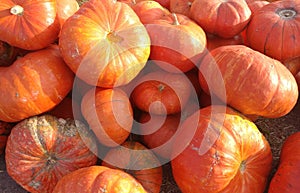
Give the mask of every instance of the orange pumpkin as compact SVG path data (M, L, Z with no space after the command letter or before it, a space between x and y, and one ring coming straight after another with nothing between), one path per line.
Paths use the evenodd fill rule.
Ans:
M10 176L13 179L26 190L33 193L51 193L58 180L69 173L80 168L95 165L97 160L97 150L96 141L93 135L83 123L69 119L59 119L50 115L45 115L41 116L34 116L24 120L14 126L8 139L5 154L7 172Z
M271 180L268 193L280 193L284 192L291 193L298 193L300 189L299 179L300 171L300 151L298 147L299 147L300 143L300 132L296 132L288 137L283 144L281 151L280 158L280 162L277 170Z
M8 43L13 46L28 50L36 50L41 49L46 47L52 43L57 39L60 29L59 21L57 15L57 11L56 0L25 0L21 1L9 0L1 0L0 5L0 40L4 41Z
M202 27L207 33L211 33L219 36L225 38L231 38L238 34L242 32L242 31L247 25L250 19L251 15L251 11L245 1L237 0L225 0L227 1L219 0L194 0L191 6L190 13L190 17Z
M116 193L148 193L139 182L126 172L120 170L114 169L109 168L104 166L91 166L89 167L81 168L65 176L59 181L55 187L53 192L58 193L91 193L95 192Z
M171 162L173 176L178 186L183 193L214 193L218 192L227 193L262 193L266 186L272 163L272 156L269 143L258 129L255 124L236 111L224 106L209 106L195 113L186 119L179 129L180 133L176 139L174 144L173 153L178 154ZM192 136L190 140L187 140L188 136Z
M88 91L84 96L81 103L81 108L82 114L85 119L97 137L100 143L104 144L103 145L112 147L117 146L125 141L129 135L132 128L133 122L133 112L131 104L127 95L122 90L117 88L113 89L108 89L96 88Z
M65 96L69 93L72 87L74 76L73 72L68 67L63 60L61 56L57 45L53 45L41 50L31 52L22 57L18 58L11 66L4 67L0 67L0 91L1 95L0 100L0 120L8 122L16 122L35 115L43 113L51 109L63 100Z
M225 103L246 115L255 115L272 118L280 117L285 115L291 111L297 102L299 93L298 94L297 84L294 77L291 73L282 63L248 47L243 45L228 45L213 49L200 63L199 72L199 78L202 89L208 94L212 93L218 97Z
M83 4L78 11L74 14L64 23L59 40L59 45L63 58L72 71L81 79L89 84L101 87L110 88L123 85L128 83L142 70L145 65L150 53L150 38L144 26L140 21L139 18L129 5L115 0L90 0Z
M300 55L300 32L297 30L295 30L299 24L300 20L299 14L300 8L300 2L296 0L286 0L284 1L278 1L270 3L264 6L253 14L252 18L247 28L247 39L249 47L258 51L266 55L281 61L296 57Z
M115 169L121 169L128 172L140 182L148 193L160 193L160 188L162 184L162 180L163 174L161 165L159 161L153 153L153 152L138 142L134 141L125 141L121 146L110 149L105 156L101 165L104 166Z

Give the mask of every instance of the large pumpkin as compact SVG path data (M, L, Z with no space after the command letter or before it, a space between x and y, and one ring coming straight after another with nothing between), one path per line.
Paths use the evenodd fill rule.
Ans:
M215 34L221 37L227 38L231 38L240 33L247 25L250 19L251 11L245 1L237 0L194 0L191 6L190 13L190 17L195 21L208 33Z
M180 154L171 161L173 176L178 186L183 193L255 193L263 193L266 186L272 163L272 156L269 143L255 125L255 124L247 119L239 113L225 106L209 106L200 110L186 119L179 129L180 133L176 138L173 152ZM192 140L186 140L188 135L193 135ZM181 153L176 149L185 147ZM195 127L196 131L192 133Z
M288 137L283 144L281 151L280 158L280 162L278 168L271 181L270 184L268 193L280 193L284 192L291 193L298 193L300 189L299 177L300 175L300 149L298 148L300 145L300 132L296 132Z
M300 33L298 29L300 20L299 14L300 10L300 2L295 0L286 0L284 1L278 1L270 3L264 6L256 12L254 13L252 18L247 28L247 37L248 45L252 48L261 52L273 58L283 61L300 55Z
M57 184L54 189L53 193L94 193L98 192L109 193L148 193L139 182L127 173L121 170L116 169L112 169L104 166L91 166L89 167L81 168L69 174L64 176Z
M5 67L0 67L0 110L0 120L10 122L16 122L32 116L40 114L49 110L61 102L71 89L73 83L74 75L73 73L64 62L61 56L57 45L53 45L44 49L28 53L23 57L17 59L11 66Z
M145 25L150 37L151 41L151 52L149 58L159 65L163 69L170 72L178 72L176 73L186 72L192 69L203 55L206 51L206 36L204 30L192 20L186 16L179 14L172 13Z
M13 0L1 0L0 5L0 40L4 41L10 44L10 45L29 50L35 50L44 48L55 41L57 38L60 30L60 26L59 21L57 15L57 11L56 0L25 0L21 1Z
M8 139L7 143L5 156L6 160L6 166L8 174L19 184L28 191L34 193L51 193L58 180L69 173L80 168L95 165L98 157L94 154L97 152L96 140L92 134L85 125L77 121L70 119L59 119L50 115L45 115L43 116L35 116L24 120L14 126Z
M62 55L65 61L77 76L89 84L109 88L126 84L132 80L141 70L145 65L150 53L150 39L144 26L140 21L138 17L131 7L125 3L114 1L116 0L90 0L82 5L78 11L74 14L64 23L59 40L59 44Z
M163 173L160 161L156 157L152 151L144 146L140 143L135 141L126 141L121 146L110 149L107 153L103 159L102 165L108 167L116 169L121 169L128 172L140 182L148 193L159 193L161 188L162 182Z
M118 88L110 89L93 88L86 93L83 98L81 104L82 115L86 120L90 127L96 135L100 143L107 146L117 146L125 141L129 135L132 128L133 122L133 112L131 104L128 97L125 92Z
M298 98L298 93L297 84L294 77L291 73L282 63L248 47L241 45L228 45L214 49L201 61L199 69L199 75L200 83L204 91L209 94L209 92L214 94L229 105L243 113L249 115L256 115L273 118L284 116L292 110L296 103ZM225 97L220 85L224 84L226 95Z

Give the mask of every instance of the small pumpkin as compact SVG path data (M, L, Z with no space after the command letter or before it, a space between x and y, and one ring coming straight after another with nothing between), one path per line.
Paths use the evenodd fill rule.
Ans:
M131 94L132 101L136 107L143 111L153 113L158 115L162 115L178 113L184 108L187 103L192 92L192 86L188 78L182 74L175 73L171 73L161 70L157 71L151 72L143 76L137 81Z
M271 169L272 161L272 155L269 143L258 129L255 124L236 111L226 106L211 106L201 109L186 119L179 129L180 134L176 137L173 150L173 153L178 154L171 162L173 176L182 193L215 193L219 192L226 193L262 193L265 189ZM188 136L192 136L190 140L187 140Z
M70 17L64 24L61 30L61 34L59 40L59 46L65 62L78 77L87 83L96 86L107 88L111 88L129 83L144 67L149 56L150 52L150 39L148 33L136 14L128 4L113 0L90 0L83 4L77 12Z
M228 45L213 49L200 63L199 72L199 79L201 87L207 94L213 93L215 95L222 101L246 115L256 115L264 117L274 118L283 116L290 112L296 104L299 95L296 81L294 77L291 73L282 63L248 47L243 45Z
M284 1L278 1L270 3L264 6L253 14L252 18L247 28L247 39L249 47L275 59L282 61L295 57L300 56L300 32L297 30L295 30L299 24L300 17L299 16L300 6L300 2L295 0L288 0Z
M78 11L79 7L79 5L77 1L75 0L56 0L57 12L57 16L59 20L60 26L61 29L65 21L77 11Z
M194 0L191 6L190 13L190 17L196 22L208 33L214 34L224 38L231 38L238 34L242 32L242 31L247 25L249 21L251 16L251 12L246 1L236 0L228 0L224 1L220 0Z
M273 177L272 177L269 188L268 193L280 193L284 192L293 193L298 193L300 188L299 180L300 170L300 149L295 147L299 147L300 143L300 132L297 132L287 137L283 144L280 155L280 162L277 170Z
M59 181L55 187L53 192L58 193L69 193L70 191L73 193L89 193L93 192L118 193L148 193L143 187L137 180L127 173L121 170L116 169L112 169L104 166L100 166L96 165L98 166L93 166L82 168L70 173L70 174L66 175Z
M95 134L100 143L106 146L113 147L123 143L128 137L132 128L133 122L133 110L131 104L127 95L124 91L118 88L110 89L96 88L92 88L85 94L81 102L81 111L83 116Z
M25 0L21 1L7 0L2 0L0 3L0 40L4 41L13 46L28 50L36 50L41 49L46 47L52 43L57 39L60 29L59 21L57 15L57 11L56 0Z
M162 179L163 175L162 168L160 162L151 150L147 148L139 142L133 141L126 141L120 146L110 149L105 156L102 161L101 165L104 166L115 169L120 169L126 171L134 177L141 183L147 192L152 193L159 193L162 183Z
M60 179L65 175L80 168L95 165L97 160L97 150L96 141L93 135L83 123L69 119L57 118L51 115L43 115L39 116L34 116L20 122L12 129L8 139L5 153L7 174L26 190L33 193L52 193L54 187L58 181Z
M188 17L192 17L190 16L190 12L191 6L194 0L170 0L170 8L169 8L172 13L178 13L184 15Z
M18 58L12 65L5 67L0 67L0 96L0 120L8 122L17 122L29 117L43 113L51 109L61 102L64 98L71 90L74 78L74 74L65 63L61 56L57 45L52 45L46 48L36 51L30 52L23 57Z
M146 28L151 40L151 50L149 58L155 62L163 69L169 72L176 73L186 72L190 70L195 67L197 63L206 51L206 36L204 30L192 20L186 16L180 14L172 13L145 25Z

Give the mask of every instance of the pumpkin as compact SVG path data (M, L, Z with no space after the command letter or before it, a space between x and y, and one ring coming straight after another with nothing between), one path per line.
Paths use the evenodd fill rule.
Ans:
M296 81L298 86L298 91L300 91L300 70L295 76Z
M170 8L169 8L172 13L178 13L184 15L188 17L192 17L190 16L190 12L191 6L194 0L170 0Z
M63 100L63 98L71 91L74 77L73 72L68 67L63 60L61 56L57 45L52 45L41 50L31 52L22 57L18 58L11 66L5 67L0 67L0 97L0 120L8 122L16 122L35 115L43 113L51 109Z
M72 71L82 80L89 84L100 87L111 88L129 83L144 67L150 53L150 39L144 25L140 22L139 18L128 4L111 0L90 0L82 5L78 11L70 17L64 24L61 30L61 34L59 40L59 45L63 58Z
M59 20L60 26L61 29L65 21L77 11L78 11L79 7L79 5L77 1L75 0L56 0L57 12L57 16Z
M190 13L190 17L202 27L207 33L211 33L219 36L225 38L231 38L240 33L247 25L250 19L251 11L245 1L237 0L229 0L225 1L221 0L194 0L191 6Z
M143 186L147 192L152 193L160 193L160 188L162 184L162 176L163 176L161 164L157 157L153 153L153 152L138 142L134 141L126 141L120 146L110 149L105 156L102 161L101 165L104 166L115 169L122 169L130 174L138 180Z
M192 86L188 78L182 74L176 73L172 73L166 72L161 70L161 71L150 72L137 81L131 94L132 103L138 108L143 111L148 112L159 115L162 115L178 113L184 108L191 95L197 96L192 91Z
M299 1L288 0L286 1L279 1L270 3L264 6L253 14L252 18L247 28L247 38L249 47L275 59L282 61L295 57L300 56L300 33L296 29L300 20L300 18L298 14L300 10L300 5Z
M247 115L256 115L264 117L275 118L283 116L290 112L296 104L298 97L298 91L296 82L294 77L291 73L282 63L248 47L243 45L228 45L213 49L210 53L212 55L206 55L204 59L201 61L199 69L199 79L201 87L207 94L212 93L218 97L222 101L230 106Z
M14 124L1 121L0 122L0 155L3 154L4 151L6 146L7 140L8 137Z
M104 166L100 166L92 166L79 169L66 175L61 179L59 181L55 187L53 192L58 193L69 193L70 191L73 193L92 193L96 192L115 193L148 193L144 189L142 185L129 174L121 170L113 169Z
M280 162L277 170L273 177L272 177L269 188L268 193L280 193L284 192L293 193L298 193L300 188L299 180L300 170L300 149L295 147L299 147L300 143L300 132L296 132L287 137L283 144L280 155Z
M149 58L159 65L163 69L169 72L173 72L177 73L186 72L190 70L196 66L196 64L205 52L206 50L206 37L205 33L202 28L189 18L181 14L172 13L145 25L146 28L151 40L151 52Z
M11 0L2 0L0 3L0 40L8 43L13 46L28 50L36 50L41 49L46 47L52 43L57 39L60 29L60 25L57 17L57 11L56 0L25 0L21 1Z
M168 159L171 157L172 143L172 138L176 132L179 125L181 121L181 117L180 114L163 116L161 115L155 115L144 112L140 115L138 122L139 122L139 133L141 136L142 143L144 144L150 149L158 155L164 158Z
M67 119L57 118L51 115L43 115L39 116L34 116L20 122L12 129L8 139L5 153L7 174L26 190L33 193L43 192L44 193L51 193L58 180L69 173L80 168L95 165L97 160L97 150L96 141L93 135L84 124L79 121L75 121L71 119Z
M283 61L283 63L289 70L294 76L300 71L300 56L296 57Z
M131 6L139 18L142 23L145 24L150 23L154 20L159 19L162 17L167 15L170 14L170 11L157 2L152 0L145 0L138 2Z
M133 110L127 94L119 88L109 89L97 88L93 88L86 93L83 98L81 102L81 111L83 116L95 134L98 139L100 143L106 146L113 147L123 143L128 137L132 128L133 122Z
M179 135L175 138L173 153L178 154L171 162L173 176L178 186L183 193L215 193L219 192L226 193L262 193L266 186L272 163L272 155L269 143L258 129L254 123L250 121L241 114L226 106L211 106L201 109L186 119L179 129Z

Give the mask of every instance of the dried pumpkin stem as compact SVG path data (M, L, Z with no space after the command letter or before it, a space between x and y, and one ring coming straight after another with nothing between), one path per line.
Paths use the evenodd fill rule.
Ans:
M282 9L278 11L277 14L283 19L290 19L295 17L297 13L294 9Z
M24 8L23 7L19 5L17 5L13 6L10 10L10 13L14 15L22 15L24 11Z
M176 14L177 13L172 13L173 21L174 19L173 25L180 25L179 20L178 22L178 18Z

